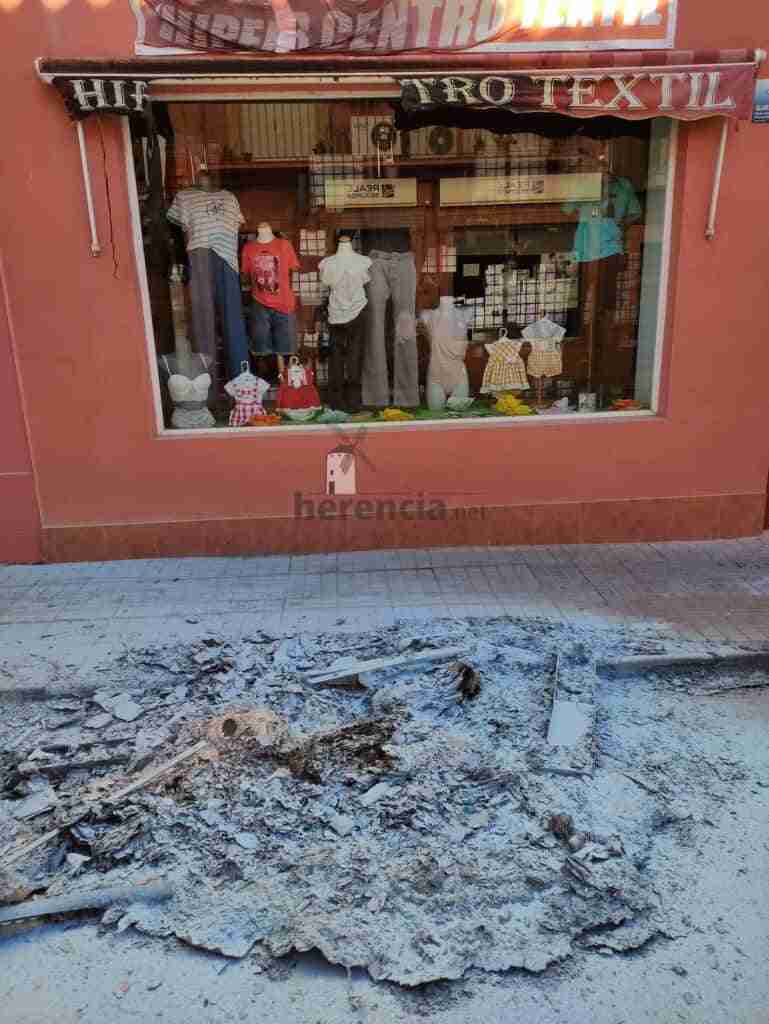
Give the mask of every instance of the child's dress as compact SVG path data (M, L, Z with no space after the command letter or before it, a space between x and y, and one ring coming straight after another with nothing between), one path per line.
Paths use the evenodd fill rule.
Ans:
M277 400L277 409L281 411L286 410L318 410L323 406L315 383L315 377L312 368L303 366L296 356L292 356L281 374L281 383Z
M255 377L250 371L246 370L225 384L224 388L227 393L235 399L235 405L231 411L229 422L230 427L246 425L252 417L266 415L262 403L264 396L269 389L269 383L260 378Z
M503 337L499 340L485 346L489 356L484 372L481 393L494 394L517 390L526 390L530 387L525 365L520 355L522 342Z
M566 332L565 328L546 318L542 318L522 330L523 337L531 344L532 349L528 359L527 370L529 376L538 378L543 377L549 378L561 375L563 371L561 343Z

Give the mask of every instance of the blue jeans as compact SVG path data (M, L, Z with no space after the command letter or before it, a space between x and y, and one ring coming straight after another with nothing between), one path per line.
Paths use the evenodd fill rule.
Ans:
M189 252L192 331L197 350L210 357L215 395L217 379L215 321L215 309L219 312L222 333L226 342L229 378L233 378L241 372L242 363L249 361L248 342L245 326L239 275L230 265L211 249L194 249Z
M296 318L294 314L286 314L265 306L255 301L252 305L251 320L251 333L252 347L255 354L260 355L272 354L289 355L296 353Z

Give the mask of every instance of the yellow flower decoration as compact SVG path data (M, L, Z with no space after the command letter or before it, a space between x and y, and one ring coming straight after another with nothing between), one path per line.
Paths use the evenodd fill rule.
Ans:
M398 408L386 408L381 412L382 419L393 422L394 421L406 421L415 419L414 415Z
M512 394L503 394L498 397L494 407L494 411L500 414L508 416L526 416L533 415L534 411L528 405Z

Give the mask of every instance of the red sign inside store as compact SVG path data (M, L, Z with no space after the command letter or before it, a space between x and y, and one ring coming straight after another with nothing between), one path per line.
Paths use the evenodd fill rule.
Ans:
M527 50L578 50L592 47L643 49L673 47L677 0L133 0L138 22L137 51L260 52L285 53L300 51L388 54L415 51L463 51L480 47L504 51Z

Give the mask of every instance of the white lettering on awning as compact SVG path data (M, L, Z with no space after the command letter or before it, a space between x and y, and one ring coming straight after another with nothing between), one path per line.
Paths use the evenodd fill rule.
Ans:
M601 107L602 103L600 99L595 99L595 91L597 86L606 76L582 75L576 75L573 79L573 84L571 88L571 106L578 107Z
M635 87L647 78L647 74L638 74L628 81L624 75L612 74L608 76L614 83L617 88L617 94L606 106L607 109L612 109L619 108L621 100L626 100L630 109L645 109L645 105L632 91Z

